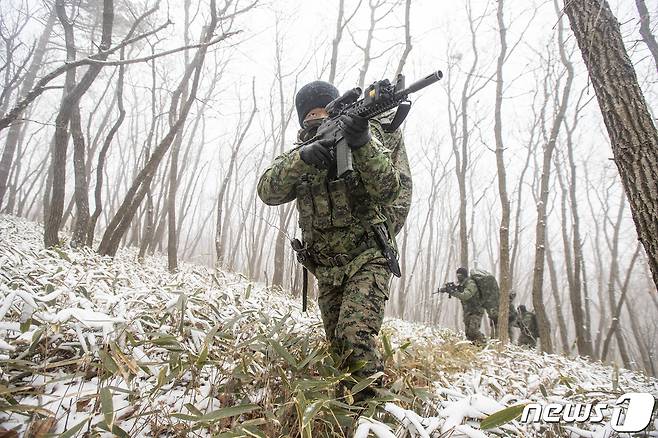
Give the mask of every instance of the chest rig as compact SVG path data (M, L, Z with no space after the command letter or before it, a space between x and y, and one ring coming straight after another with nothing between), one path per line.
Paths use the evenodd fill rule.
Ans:
M305 246L309 247L320 240L326 232L342 229L349 235L347 230L362 231L361 236L354 232L349 236L356 240L362 238L364 233L368 235L371 224L386 220L379 214L379 208L371 203L366 194L358 172L354 171L342 178L332 178L331 173L306 174L301 177L296 189L296 198L298 213L298 224L302 232L302 238Z

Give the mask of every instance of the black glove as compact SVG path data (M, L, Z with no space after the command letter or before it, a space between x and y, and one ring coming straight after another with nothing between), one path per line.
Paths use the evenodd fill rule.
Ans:
M332 141L327 139L321 139L313 142L300 148L300 157L306 164L312 165L319 169L326 169L332 161L332 157L328 149L332 145Z
M340 118L340 125L345 139L350 148L357 149L369 142L371 138L369 128L368 119L352 115L342 115Z

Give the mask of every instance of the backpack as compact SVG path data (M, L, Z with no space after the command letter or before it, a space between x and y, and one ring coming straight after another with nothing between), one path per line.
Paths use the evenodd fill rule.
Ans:
M373 126L384 141L384 146L390 149L392 153L391 158L395 166L400 172L400 194L393 203L382 208L383 212L387 219L389 229L393 235L397 235L402 229L408 215L411 203L412 193L412 183L409 165L405 147L401 131L398 129L390 133L384 131L380 124L381 124L390 123L396 112L388 112L374 118L380 123Z
M474 280L478 288L481 298L485 298L494 297L499 294L499 287L494 275L487 271L478 269L473 269L470 273L470 277Z

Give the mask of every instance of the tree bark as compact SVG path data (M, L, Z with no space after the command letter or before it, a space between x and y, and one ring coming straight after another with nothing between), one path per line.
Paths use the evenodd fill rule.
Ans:
M658 287L658 182L658 134L637 79L636 73L624 47L618 23L607 2L603 0L581 0L577 1L565 1L565 10L583 56L611 142L612 150L630 206L640 241L646 252L654 283Z
M80 110L79 105L75 105L70 121L71 133L74 149L74 181L75 179L74 193L76 209L76 214L71 243L74 248L86 244L86 239L90 217L89 213L88 186L88 179L86 171L85 154L85 140L82 132Z

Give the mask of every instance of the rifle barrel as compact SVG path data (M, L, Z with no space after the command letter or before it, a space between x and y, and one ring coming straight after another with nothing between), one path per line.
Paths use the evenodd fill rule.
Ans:
M438 81L443 78L443 74L439 69L425 77L413 83L408 87L395 94L396 96L405 97L426 87Z

